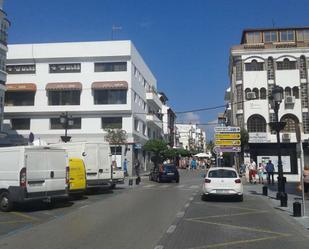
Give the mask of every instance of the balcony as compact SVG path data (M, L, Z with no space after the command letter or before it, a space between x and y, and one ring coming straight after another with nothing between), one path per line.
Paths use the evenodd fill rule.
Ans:
M146 95L147 102L151 105L156 107L160 109L162 108L162 103L159 98L157 94L154 92L147 92Z
M156 127L162 129L162 120L161 120L154 114L153 114L150 113L146 115L146 119L147 123L155 125Z

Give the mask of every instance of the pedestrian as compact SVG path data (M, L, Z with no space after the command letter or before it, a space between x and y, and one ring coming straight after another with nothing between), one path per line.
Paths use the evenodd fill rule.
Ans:
M249 168L249 179L250 183L256 184L256 173L257 167L256 169L256 164L253 159L250 159Z
M140 175L140 161L137 159L134 166L136 176L137 176L136 180L136 184L139 184L141 180Z
M129 176L128 175L127 164L127 160L125 157L123 164L123 168L125 177Z
M264 184L264 169L265 171L264 165L263 163L259 163L258 169L257 169L259 180L259 184Z
M309 166L305 166L304 169L303 176L304 176L303 180L304 178L304 191L307 195L308 194L309 188Z
M196 160L194 157L191 162L191 169L194 170L195 170L197 166Z
M274 166L271 160L270 159L268 163L267 163L265 168L267 173L267 180L268 184L272 184L273 186L274 182Z

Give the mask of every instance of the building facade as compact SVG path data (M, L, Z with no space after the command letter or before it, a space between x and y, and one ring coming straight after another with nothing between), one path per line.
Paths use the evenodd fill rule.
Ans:
M104 141L108 129L120 129L126 131L128 141L117 152L120 164L127 157L130 172L135 159L139 159L145 170L150 161L150 155L142 150L142 146L148 139L161 138L162 130L161 110L162 104L158 96L156 79L131 41L105 41L103 42L85 42L63 43L32 44L10 45L9 50L6 70L8 74L7 87L5 99L5 114L4 127L8 133L18 133L27 138L32 131L36 139L44 140L48 143L56 143L60 141L60 136L64 135L64 128L60 121L60 114L67 112L73 120L73 125L69 126L68 135L72 137L70 141Z
M232 46L230 53L230 86L226 94L226 98L231 102L227 111L229 124L246 128L249 134L249 148L250 156L259 163L269 160L273 160L276 165L277 159L277 143L276 134L269 128L269 123L275 121L275 114L268 97L276 84L284 89L284 98L280 106L279 113L279 120L287 123L280 135L282 146L282 157L284 174L291 180L299 180L300 168L300 162L309 163L309 152L307 146L309 135L308 92L309 27L299 27L301 28L263 29L256 29L244 30L242 36L240 45ZM299 145L303 146L304 150L304 156L299 153ZM300 127L300 141L297 140L296 131Z
M183 148L189 150L193 150L201 152L206 152L206 134L204 130L200 128L198 128L196 124L176 124L177 131L179 138L178 137L179 142L179 145Z
M10 25L9 21L8 21L6 13L3 10L3 0L0 0L0 134L3 130L2 126L3 122L4 102L5 88L6 78L7 76L5 68L6 58L8 48L7 47L7 38L8 36L7 31Z

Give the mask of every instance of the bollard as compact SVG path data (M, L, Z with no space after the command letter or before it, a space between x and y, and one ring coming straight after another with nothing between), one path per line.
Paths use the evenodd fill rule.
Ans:
M139 184L141 180L140 176L139 178L138 176L135 181L136 185L140 185Z
M296 217L301 217L301 203L296 201L296 202L293 203L293 216Z
M129 179L129 186L132 186L133 184L133 179Z
M267 186L263 186L262 190L263 188L263 194L264 196L268 196L268 187Z
M287 193L282 193L280 199L281 207L287 207L288 196Z

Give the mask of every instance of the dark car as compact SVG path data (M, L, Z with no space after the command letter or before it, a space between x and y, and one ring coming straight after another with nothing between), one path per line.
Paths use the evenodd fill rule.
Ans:
M173 164L165 164L158 167L154 167L151 171L149 176L149 180L154 181L161 182L166 181L170 181L170 182L174 181L177 183L179 183L179 173L175 165Z

